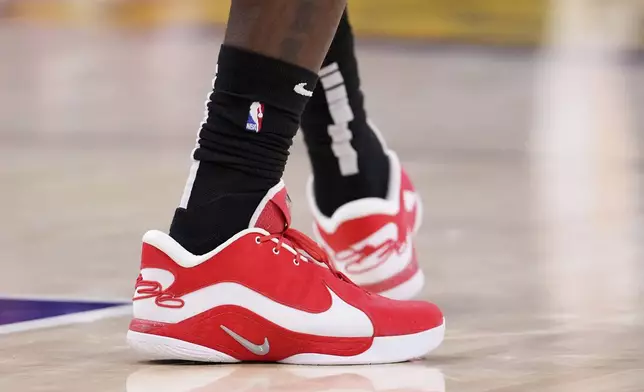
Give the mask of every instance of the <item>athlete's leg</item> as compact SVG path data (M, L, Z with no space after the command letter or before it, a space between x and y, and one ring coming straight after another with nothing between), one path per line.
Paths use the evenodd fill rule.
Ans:
M241 48L305 68L314 72L318 71L337 29L339 20L347 0L233 0L226 32L224 45Z
M176 211L170 232L171 236L193 253L205 253L246 227L257 205L267 191L281 179L293 138L298 129L302 112L317 81L317 73L330 44L347 0L233 0L224 42L220 51L215 85L207 106L207 116L200 130L198 146L193 155L195 161L180 206Z
M422 289L424 278L416 259L411 237L421 224L421 201L394 153L387 150L367 119L358 71L351 26L345 12L320 72L320 81L303 115L302 126L313 169L313 184L309 189L309 199L317 224L318 239L329 249L338 269L367 289L392 298L405 299L414 296Z
M321 212L329 217L341 206L353 200L369 197L385 198L387 193L389 163L384 147L368 122L360 81L354 46L354 37L346 12L342 18L320 73L321 78L302 118L302 128L308 149L313 171L315 196Z

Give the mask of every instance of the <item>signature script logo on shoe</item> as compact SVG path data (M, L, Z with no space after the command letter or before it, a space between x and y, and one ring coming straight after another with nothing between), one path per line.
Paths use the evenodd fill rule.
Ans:
M404 263L412 258L411 236L411 229L399 221L387 224L365 239L352 245L349 249L338 252L335 256L337 262L344 264L346 272L352 274L362 274L370 272L379 267L386 262L395 259ZM417 206L417 196L414 192L406 191L402 195L400 213L409 214L415 213Z
M376 245L369 243L363 244L342 252L336 253L336 260L340 263L345 263L345 268L348 273L358 274L367 273L377 268L394 257L407 259L411 258L411 251L410 240L406 238L399 239L395 238L388 238L381 241ZM375 234L377 236L387 229L384 228Z

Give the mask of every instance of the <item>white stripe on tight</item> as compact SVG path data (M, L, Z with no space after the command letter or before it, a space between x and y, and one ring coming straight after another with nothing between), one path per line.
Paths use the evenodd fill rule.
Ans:
M348 94L344 85L344 80L337 63L333 63L321 69L319 74L321 78L320 80L324 89L330 114L335 124L328 125L328 133L332 140L332 150L338 161L341 174L344 176L354 175L359 173L357 153L351 144L352 134L349 128L349 124L354 118L354 114L349 104Z

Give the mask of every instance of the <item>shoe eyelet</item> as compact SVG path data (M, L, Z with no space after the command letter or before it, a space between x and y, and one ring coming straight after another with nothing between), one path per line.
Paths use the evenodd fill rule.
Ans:
M293 261L293 263L295 266L299 266L300 264L299 260L296 258L294 258Z
M276 248L273 248L272 250L275 255L279 255L280 251Z
M258 235L256 238L255 236L255 240L256 244L260 244L261 243L261 239Z

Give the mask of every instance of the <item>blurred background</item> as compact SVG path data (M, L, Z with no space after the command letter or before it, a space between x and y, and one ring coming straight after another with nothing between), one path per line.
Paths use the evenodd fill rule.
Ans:
M643 1L634 0L349 0L350 18L358 36L358 54L369 114L404 161L424 199L426 219L418 248L429 283L423 295L443 306L448 316L448 336L433 365L448 376L447 386L459 391L480 390L481 385L509 386L512 380L530 380L534 367L546 366L549 373L558 375L546 389L538 381L520 390L557 390L556 385L576 386L578 390L620 390L625 386L641 385L641 372L610 373L642 362L644 322L644 265L642 257L642 144L644 133ZM141 235L149 228L166 229L180 197L224 31L229 2L222 0L0 0L0 295L129 300L135 276ZM73 329L14 341L15 350L24 350L12 372L27 371L54 354L59 364L71 363L88 330ZM93 382L118 387L130 371L122 338L128 320L124 318L89 328L110 350L106 354L121 371L101 372ZM301 140L296 141L285 177L293 200L295 226L308 229L311 222L303 194L309 163ZM105 359L91 358L82 369L105 370ZM44 342L44 354L28 353L32 341ZM82 379L81 374L72 372L64 377Z

